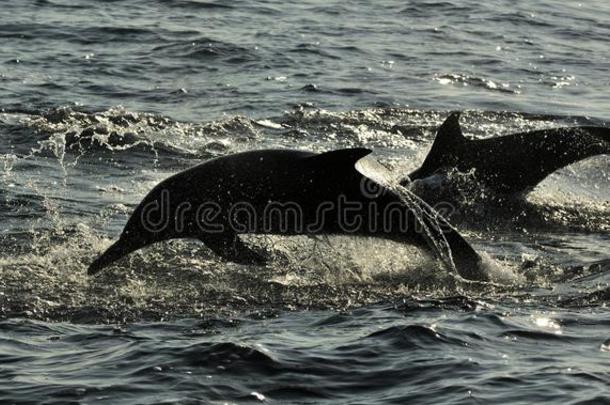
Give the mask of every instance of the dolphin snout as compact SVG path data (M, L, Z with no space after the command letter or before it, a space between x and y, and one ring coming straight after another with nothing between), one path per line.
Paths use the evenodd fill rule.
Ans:
M91 275L97 274L99 271L121 258L130 252L132 250L125 249L124 245L121 241L117 241L112 245L89 266L88 270L88 274Z

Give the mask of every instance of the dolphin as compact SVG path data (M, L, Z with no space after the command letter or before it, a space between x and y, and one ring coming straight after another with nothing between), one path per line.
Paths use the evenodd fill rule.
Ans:
M610 128L590 126L568 127L553 128L514 134L479 140L469 139L464 136L459 123L460 112L453 112L439 128L434 142L421 167L411 173L399 183L406 186L413 181L427 178L435 174L455 170L464 173L473 172L476 180L498 195L525 195L549 175L555 171L572 163L597 155L610 154Z
M319 154L294 150L262 150L245 152L212 159L163 180L148 193L134 210L118 240L94 261L88 269L88 274L95 274L110 264L134 251L154 243L176 238L197 238L217 255L235 263L246 264L265 264L265 255L247 246L238 236L244 234L312 235L321 234L348 234L379 237L414 244L440 259L465 279L488 280L480 257L465 239L439 215L424 202L416 199L414 204L406 204L398 192L361 174L356 167L356 163L372 152L368 149L356 148L338 150ZM448 255L439 254L439 243L447 248Z

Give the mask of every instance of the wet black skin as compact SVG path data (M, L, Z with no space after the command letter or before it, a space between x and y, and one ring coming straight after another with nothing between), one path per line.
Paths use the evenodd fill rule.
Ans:
M432 246L433 240L422 231L413 212L390 190L380 186L380 193L371 195L363 185L365 181L372 182L356 170L355 163L372 151L366 149L347 149L319 154L290 150L266 150L246 152L210 160L166 179L156 186L135 209L118 241L91 264L88 274L94 274L129 253L153 243L176 238L197 238L217 254L234 262L248 264L263 264L265 258L242 242L237 235L247 233L262 233L286 235L305 234L349 234L380 237L404 242L423 247L426 251L435 252ZM487 278L481 267L480 257L472 248L442 217L438 216L442 233L450 248L456 268L461 276L468 279L483 280ZM208 207L220 207L216 217L202 228L196 209L204 204ZM298 206L300 221L296 222L286 213ZM386 207L405 215L388 219ZM235 210L236 204L244 204L250 215ZM275 216L269 214L270 202L278 209ZM164 214L154 208L162 205L169 207ZM431 225L432 221L429 216L424 216L424 224ZM433 216L437 214L429 208L421 207ZM256 218L250 223L244 218ZM152 222L166 226L151 226ZM345 203L339 208L339 200ZM407 223L399 223L401 218Z
M402 183L425 178L437 173L454 169L464 173L471 172L474 168L474 176L489 189L498 194L520 196L531 190L553 172L570 164L592 156L610 153L610 128L588 126L555 128L508 135L480 140L472 140L464 137L459 124L459 113L452 113L439 129L434 143L422 166L413 172Z

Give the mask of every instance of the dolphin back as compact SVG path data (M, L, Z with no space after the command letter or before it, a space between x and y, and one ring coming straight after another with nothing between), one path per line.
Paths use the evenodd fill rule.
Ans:
M597 155L610 154L610 128L589 126L553 128L478 140L465 139L459 124L459 113L452 113L440 127L431 149L420 168L411 173L401 184L405 185L414 180L426 178L440 171L455 169L463 173L474 171L477 180L483 183L486 188L500 194L522 194L532 189L553 172L575 162Z

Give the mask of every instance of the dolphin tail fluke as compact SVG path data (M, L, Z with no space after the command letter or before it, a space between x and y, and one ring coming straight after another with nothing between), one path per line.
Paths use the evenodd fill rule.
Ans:
M479 281L488 281L489 277L482 265L482 260L480 256L474 249L452 225L440 214L422 200L419 200L421 211L420 223L424 226L425 230L422 235L430 250L442 261L450 268L454 268L461 277L468 280ZM438 242L443 241L447 243L444 248L439 246Z
M444 232L445 239L446 239L451 251L453 262L458 273L462 277L469 280L480 281L487 281L490 279L482 266L482 260L478 253L473 248L458 232L453 229L451 229Z
M406 189L399 190L395 194L399 200L409 207L410 213L415 215L415 226L420 228L417 233L421 241L430 253L445 264L446 268L456 271L462 278L475 281L488 281L489 277L483 266L483 262L480 256L474 249L449 222L445 217L419 197Z

